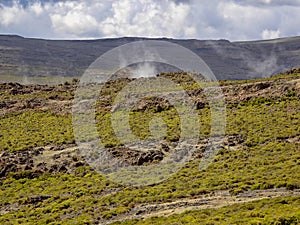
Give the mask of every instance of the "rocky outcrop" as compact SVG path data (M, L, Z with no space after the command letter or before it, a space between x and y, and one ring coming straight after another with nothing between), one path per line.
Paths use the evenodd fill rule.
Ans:
M47 172L52 173L73 173L78 167L87 165L80 155L76 146L72 145L67 146L67 145L57 146L50 146L27 149L21 151L9 152L2 152L0 155L0 178L6 178L11 172L15 178L33 178L38 176L43 173Z

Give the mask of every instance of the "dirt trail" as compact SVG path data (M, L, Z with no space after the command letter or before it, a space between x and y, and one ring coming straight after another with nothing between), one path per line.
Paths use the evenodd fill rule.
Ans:
M36 156L33 157L34 163L34 164L38 165L37 164L45 162L54 164L55 162L54 157L63 154L70 154L75 152L79 149L78 148L77 146L65 148L60 150L56 150L56 151L51 150L51 146L45 146L43 151L42 154L40 154Z
M213 194L209 195L204 195L191 199L192 198L187 198L176 200L172 202L157 204L141 204L134 207L130 212L123 216L121 216L117 219L111 220L105 223L99 223L102 224L110 224L114 222L132 219L143 219L160 216L169 216L173 214L179 214L191 210L198 210L216 208L214 209L234 204L238 204L270 198L286 196L300 196L300 190L287 190L284 188L278 188L276 189L259 190L251 191L247 191L235 196L232 196L229 191L218 191Z

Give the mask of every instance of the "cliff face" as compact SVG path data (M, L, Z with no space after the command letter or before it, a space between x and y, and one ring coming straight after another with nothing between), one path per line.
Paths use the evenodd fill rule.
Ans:
M81 76L83 72L94 60L107 51L113 48L133 41L146 40L145 38L130 37L110 39L88 40L52 40L32 39L11 35L0 35L0 75L35 76ZM268 76L300 66L300 37L292 37L273 40L244 42L230 42L226 40L181 40L161 38L156 40L170 41L188 48L200 56L205 61L215 74L218 79L240 79L259 78L264 76Z

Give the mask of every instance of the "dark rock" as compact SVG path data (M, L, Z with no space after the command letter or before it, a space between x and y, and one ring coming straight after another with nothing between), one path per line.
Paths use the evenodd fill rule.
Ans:
M47 171L47 167L45 162L41 162L43 163L40 163L36 166L37 170L43 172Z
M142 165L146 163L151 163L155 161L159 161L163 159L164 158L164 154L160 151L156 151L152 150L141 154L139 158L138 157L137 165Z
M260 90L265 89L269 87L270 87L271 84L268 82L262 82L255 85L256 86L256 90Z
M17 172L18 170L17 166L14 164L5 164L1 166L0 164L0 177L4 177L4 176L8 175L9 172Z
M40 154L42 154L42 153L44 150L44 148L38 148L33 151L33 155L36 156Z
M33 195L35 196L31 196L26 199L25 203L28 204L35 204L43 201L52 197L52 195Z
M170 147L165 143L161 143L161 150L166 151L164 152L169 152L170 151Z
M195 106L197 110L200 109L201 109L205 108L206 104L205 103L201 101L197 101L196 103L195 101Z
M58 165L54 164L53 166L52 164L49 170L50 173L54 173L58 171Z
M59 172L67 172L69 170L63 165L61 166L60 167L58 171Z
M6 102L0 102L0 108L6 108L8 106Z
M76 167L84 166L86 164L84 162L80 161L78 162L77 162L73 165Z
M27 165L23 168L26 170L32 170L32 166L28 165Z

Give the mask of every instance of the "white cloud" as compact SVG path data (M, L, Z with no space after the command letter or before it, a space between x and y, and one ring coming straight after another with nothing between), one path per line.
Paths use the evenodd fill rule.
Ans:
M44 10L43 7L42 7L40 2L35 2L34 4L30 6L31 10L38 16L42 14Z
M56 14L50 15L50 16L52 23L53 28L55 33L61 34L74 35L78 36L84 34L88 34L89 32L93 32L97 30L97 22L95 18L89 15L86 15L80 12L69 12L65 15Z
M261 39L263 30L272 30L277 31L279 37L292 36L300 35L297 27L300 27L300 5L296 5L298 1L272 1L256 0L252 1L248 0L243 1L239 0L233 1L202 0L203 4L199 4L198 0L192 1L193 7L192 6L193 11L191 21L194 21L197 32L197 37L210 38L214 39L219 38L224 38L232 40L248 40Z
M279 38L280 36L280 31L278 30L271 30L265 29L264 31L263 29L262 35L262 39L272 39Z
M112 3L112 14L100 23L100 28L104 35L109 37L124 36L144 36L155 37L159 36L178 37L193 33L189 25L188 17L190 9L189 5L180 3L176 4L172 1L162 1L160 2L152 0L146 0L142 1L136 0L131 1L127 0L122 0Z
M271 6L288 6L286 5L295 6L299 6L300 4L300 0L234 0L235 2L239 4L249 5L264 6L262 5Z
M21 22L21 18L26 16L26 12L22 9L22 7L16 4L15 3L12 7L6 6L2 7L0 10L0 21L1 25L6 27L12 24L20 23Z
M49 38L74 38L132 36L164 37L183 38L216 39L244 40L299 35L298 27L300 27L300 0L230 0L226 1L208 0L191 0L187 1L163 0L88 0L68 0L30 1L26 4L20 4L18 0L10 4L3 4L7 1L0 0L0 33L15 33L26 36Z

